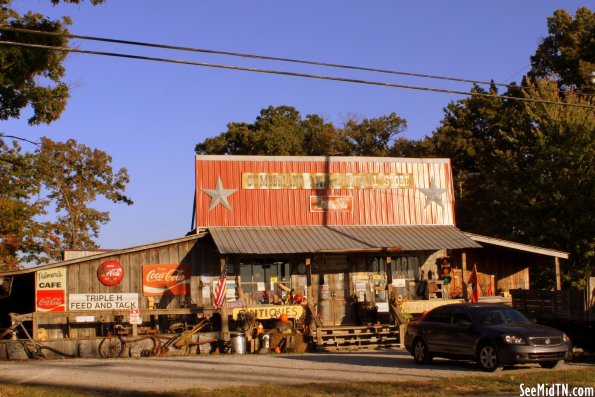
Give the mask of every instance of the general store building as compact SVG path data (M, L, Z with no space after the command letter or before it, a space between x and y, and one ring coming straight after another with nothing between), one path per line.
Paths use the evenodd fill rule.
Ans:
M417 159L348 157L196 156L195 231L178 239L124 249L95 253L53 264L2 274L1 327L9 325L9 312L32 313L34 338L41 328L50 340L100 337L101 324L114 322L118 318L128 320L132 310L140 318L139 327L155 327L166 333L171 318L177 316L210 316L216 312L221 314L224 338L240 311L250 311L260 319L274 318L282 312L294 317L303 317L304 304L285 304L289 294L303 296L323 326L351 325L368 321L392 322L390 305L397 301L442 300L441 268L436 263L438 258L448 257L453 271L450 298L465 298L469 271L475 263L482 274L485 294L529 287L529 268L539 263L559 267L559 259L567 259L566 253L464 233L455 224L453 181L449 159ZM227 273L226 303L219 311L214 307L212 296L223 270ZM366 308L374 307L375 318L364 317ZM420 293L419 284L425 280L429 290Z

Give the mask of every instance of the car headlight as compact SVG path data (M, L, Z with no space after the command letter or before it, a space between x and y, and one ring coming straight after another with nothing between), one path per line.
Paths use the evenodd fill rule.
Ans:
M515 335L505 334L507 335L502 335L502 337L505 343L510 344L514 344L521 345L526 344L524 338Z
M563 334L563 341L564 343L568 343L570 342L570 338L564 333Z

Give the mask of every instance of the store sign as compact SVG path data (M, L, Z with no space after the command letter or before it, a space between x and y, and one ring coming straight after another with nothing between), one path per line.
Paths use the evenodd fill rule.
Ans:
M286 314L290 318L300 318L304 312L303 306L299 305L278 305L262 306L253 306L242 308L234 308L232 312L232 318L237 321L238 317L238 314L244 311L253 314L255 318L261 320L278 319L281 314Z
M353 208L353 201L351 196L310 196L310 212L340 212L344 211L348 212L352 212Z
M142 316L140 315L140 311L137 309L131 309L129 315L129 323L132 324L141 325L143 321L142 320Z
M122 281L124 274L124 270L122 266L117 262L113 260L106 260L100 264L100 265L97 269L97 275L98 279L103 285L108 286L114 286L118 284Z
M70 311L112 310L128 310L139 309L139 295L136 293L96 293L92 294L69 294L69 304L68 306Z
M190 287L190 269L188 265L174 264L161 264L157 265L143 265L143 296L186 295Z
M66 301L65 297L66 285L66 268L63 267L46 270L41 270L36 272L36 311L43 312L64 312L66 309Z
M245 189L409 189L414 188L413 180L413 174L409 173L295 173L262 173L244 172L242 175L242 188Z

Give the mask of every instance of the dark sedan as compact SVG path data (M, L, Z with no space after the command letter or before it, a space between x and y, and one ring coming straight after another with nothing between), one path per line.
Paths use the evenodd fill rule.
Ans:
M405 336L405 346L418 364L429 364L433 357L475 360L482 370L491 372L502 366L523 363L537 363L546 368L553 368L562 360L567 360L571 358L572 345L568 337L562 332L553 328L532 323L521 313L507 306L488 304L472 304L465 303L446 305L435 308L419 319L413 320L408 324Z

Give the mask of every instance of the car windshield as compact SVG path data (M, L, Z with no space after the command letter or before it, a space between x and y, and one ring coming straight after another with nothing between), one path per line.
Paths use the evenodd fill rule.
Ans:
M502 307L477 307L473 308L469 308L475 323L482 325L488 325L511 324L515 323L526 324L531 322L522 314L513 308Z

